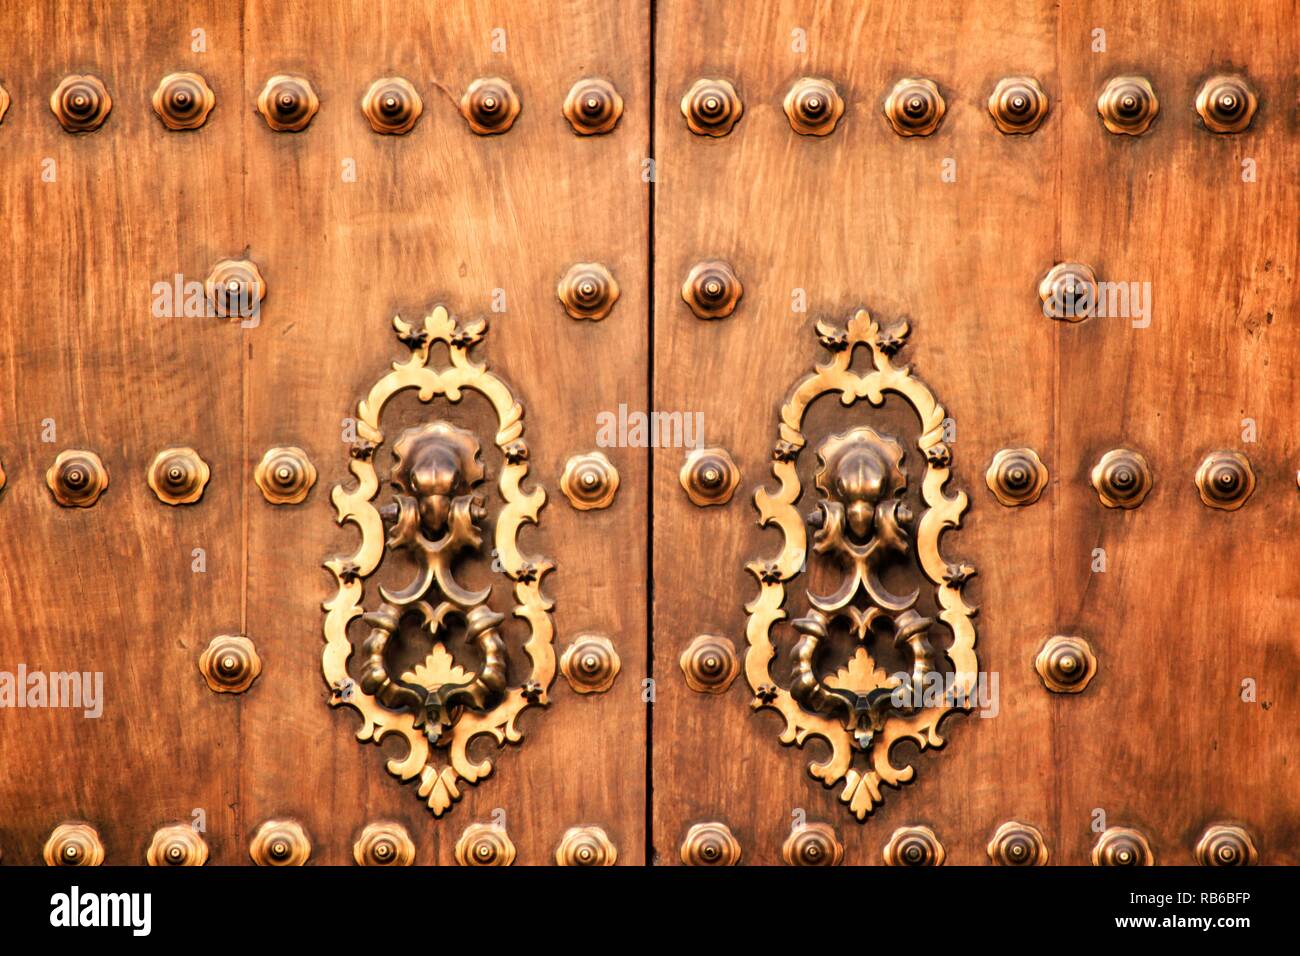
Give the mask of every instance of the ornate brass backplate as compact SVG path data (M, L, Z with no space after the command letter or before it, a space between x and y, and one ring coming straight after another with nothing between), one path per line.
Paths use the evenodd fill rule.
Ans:
M811 737L822 737L831 747L829 760L810 764L811 775L828 787L844 781L840 799L861 820L881 802L881 784L897 787L913 778L913 766L895 767L889 753L898 741L911 740L920 748L943 746L939 723L953 709L968 710L977 677L973 608L964 601L962 587L975 572L969 565L948 563L939 550L943 530L957 527L968 502L965 492L946 493L952 453L944 439L945 411L926 386L891 358L904 344L909 330L905 321L885 330L864 310L858 310L843 329L819 321L816 334L831 358L796 383L782 406L772 468L780 487L774 492L761 487L753 495L762 526L780 528L784 544L777 556L746 565L759 581L760 594L748 605L746 675L754 696L752 708L777 710L787 722L780 741L801 746ZM864 424L822 438L816 447L818 505L805 521L798 508L803 491L796 461L811 439L804 431L804 416L816 399L833 395L847 408L862 400L879 409L889 393L904 400L919 423L917 476L921 513L914 516L903 495L909 486L909 456L900 441ZM772 627L786 617L787 584L808 570L808 528L813 528L813 561L828 561L842 570L839 586L829 595L806 591L807 611L791 624L800 637L789 655L793 665L788 686L779 686L772 665L778 654ZM855 650L841 668L827 674L819 658L835 625L844 625ZM921 588L898 594L886 580L886 571L915 577L933 588L933 617L918 611ZM889 640L910 662L909 670L888 676L868 646ZM870 350L871 366L861 371L851 368L859 345ZM946 627L952 642L936 647L930 640Z
M378 742L392 734L406 739L407 752L388 761L388 770L404 782L418 778L418 793L436 817L461 797L461 784L475 784L494 769L491 760L474 761L467 753L472 740L486 734L501 744L521 741L516 719L527 706L545 706L556 671L550 603L539 587L552 562L520 553L518 537L522 524L535 522L547 496L540 487L525 492L529 453L523 439L523 408L502 380L470 359L469 351L487 332L484 320L462 326L439 306L416 327L395 316L392 324L411 355L378 380L357 407L357 433L349 466L356 484L334 486L331 497L340 524L351 522L362 534L357 551L325 562L338 581L338 593L325 604L323 673L335 706L351 706L363 716L358 740ZM455 405L469 389L486 397L498 419L494 442L504 460L497 485L502 503L494 518L479 486L487 479L478 436L438 418L391 436L385 434L382 415L391 398L414 389L423 404L443 399ZM492 569L511 579L514 599L513 615L528 622L530 635L523 645L532 669L518 685L510 686L506 642L499 628L505 616L489 607L492 585L474 592L457 580L455 561L486 558L484 540L493 524ZM433 646L424 662L399 675L390 671L386 650L407 618L414 618ZM365 582L388 556L403 553L417 569L414 578L398 590L379 587L376 607L365 607ZM467 642L477 647L480 665L476 672L456 661L449 646L452 624L463 623ZM376 504L382 482L375 461L377 450L394 436L390 501ZM368 628L358 678L351 677L347 664L355 649L348 633L349 623L359 616ZM443 345L451 364L439 367L432 353Z

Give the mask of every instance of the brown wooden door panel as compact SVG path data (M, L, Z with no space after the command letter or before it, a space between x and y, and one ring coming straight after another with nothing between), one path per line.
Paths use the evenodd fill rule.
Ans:
M0 707L0 850L6 863L36 863L58 823L91 822L111 863L140 864L157 829L201 817L212 864L244 864L265 820L297 820L311 840L313 865L349 864L363 826L388 820L408 830L418 864L455 864L455 842L471 823L503 823L521 864L549 864L569 827L601 826L626 864L676 864L693 825L726 824L746 864L779 864L795 823L828 823L849 864L878 864L897 829L930 827L951 865L985 865L996 828L1011 820L1039 828L1054 864L1088 864L1101 826L1137 828L1161 864L1195 863L1197 841L1215 823L1245 827L1265 864L1297 864L1296 775L1285 746L1298 662L1286 622L1300 591L1287 545L1295 536L1297 445L1288 414L1296 374L1297 122L1293 4L964 3L657 2L430 4L249 0L238 6L189 1L141 11L98 2L8 11L0 24L0 206L12 237L1 304L6 392L0 406L5 627L0 628L0 670L102 672L104 716L86 720L69 709ZM418 325L437 305L489 327L472 351L522 404L528 478L548 501L517 541L523 554L555 562L540 588L553 602L555 659L584 634L609 637L621 667L608 691L580 695L557 669L547 706L524 709L514 744L481 738L468 751L494 768L439 817L385 766L407 752L395 734L376 747L322 676L324 610L341 580L323 561L348 558L363 538L330 499L356 482L351 440L361 398L412 349L393 332L394 315ZM794 463L799 515L859 492L816 489L822 440L867 425L899 440L908 483L899 500L919 515L934 500L920 482L952 465L946 491L969 496L960 528L942 535L940 571L966 584L928 580L908 559L886 569L887 589L918 585L920 613L974 606L979 675L995 681L995 714L947 717L942 748L899 744L893 762L916 772L860 821L808 768L832 752L820 739L789 747L746 670L747 608L783 535L759 525L754 492L780 486L779 413L793 384L836 354L833 335L860 308L911 333L879 352L929 390L951 420L926 436L906 401L813 404ZM681 483L689 447L643 447L634 429L607 448L600 424L621 409L701 418L703 446L726 449L740 478L727 502L701 508ZM499 517L506 460L490 403L469 391L462 402L393 400L373 460L385 504L397 435L439 418L475 434L484 454L486 522ZM156 317L156 282L199 280L226 257L255 262L268 292L253 328L213 317ZM1151 318L1048 319L1037 286L1055 263L1085 262L1102 282L1149 283ZM491 534L478 557L454 566L473 588L491 583L513 687L527 677L526 626ZM830 561L812 554L803 573L782 577L787 617L774 625L773 681L789 687L801 615L841 580ZM1247 76L1260 107L1245 133L1211 134L1196 113L1197 90L1221 72ZM1161 104L1151 129L1136 137L1106 132L1096 102L1108 78L1146 76ZM217 99L202 129L169 131L150 106L159 79L182 69L202 73ZM172 445L196 448L212 471L198 504L163 505L144 479L155 453ZM263 670L244 694L212 693L197 666L207 642L223 633L252 639ZM71 74L95 74L113 96L108 121L94 133L66 133L50 110L50 92ZM93 508L59 508L44 475L63 449L97 452L111 479ZM1137 509L1103 508L1089 474L1113 448L1144 454L1155 484ZM1245 453L1258 484L1240 511L1206 507L1194 481L1201 460L1219 450ZM932 136L897 136L884 116L890 88L905 76L933 80L946 109ZM1036 503L1003 507L985 479L999 449L1034 448L1051 476ZM999 133L987 104L999 79L1034 76L1051 106L1030 136ZM1097 671L1082 694L1049 693L1034 660L1053 634L1086 639ZM300 447L318 474L302 504L271 505L253 477L265 451ZM507 79L523 106L507 133L476 136L459 109L463 92L485 76ZM307 77L320 107L302 132L271 130L256 101L273 74ZM573 263L603 263L620 294L606 318L571 319L556 289ZM424 104L407 134L376 134L360 105L377 77L405 77ZM582 77L608 80L624 101L612 132L575 136L562 107ZM681 101L701 78L730 82L744 111L725 136L693 133ZM845 107L829 136L796 134L784 102L801 78L829 80ZM697 319L682 291L695 266L725 260L744 289L732 315ZM610 507L580 511L560 488L566 462L598 450L620 474ZM690 687L681 657L706 634L731 641L740 671L723 694ZM867 685L870 673L830 678L856 644L835 621L812 676ZM366 610L405 573L396 555L364 580ZM862 641L883 668L910 665L876 623ZM429 647L404 637L388 657L395 673L419 663ZM956 668L951 623L929 628L945 672ZM367 623L354 621L350 677L361 679ZM475 674L489 669L458 631L447 643Z

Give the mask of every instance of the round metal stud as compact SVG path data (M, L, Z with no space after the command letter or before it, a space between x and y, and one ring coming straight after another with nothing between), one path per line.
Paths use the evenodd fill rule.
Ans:
M1038 293L1043 306L1043 314L1050 318L1078 323L1094 313L1097 300L1097 281L1093 269L1086 264L1077 262L1062 262L1052 267L1039 282Z
M1255 475L1248 459L1244 454L1234 451L1218 451L1207 456L1199 467L1194 479L1202 501L1206 506L1220 510L1233 511L1242 507L1253 492L1256 484Z
M741 846L725 823L718 822L705 822L692 825L688 831L680 849L680 857L684 865L693 866L734 866L739 862L741 855Z
M51 96L50 103L52 111L64 129L69 132L88 132L96 130L105 122L112 107L112 99L103 81L92 75L69 75L60 82Z
M210 476L210 467L192 447L173 447L161 451L154 457L147 474L148 485L162 502L173 506L196 502L201 498Z
M212 640L200 656L199 668L211 690L218 693L241 693L247 690L261 673L262 667L260 658L252 641L241 635L219 635Z
M702 693L722 694L730 687L739 672L739 662L734 645L727 637L704 634L695 637L679 657L679 663L684 674L687 685L694 691Z
M1159 103L1151 84L1146 78L1138 76L1116 76L1107 82L1098 100L1098 111L1107 130L1114 134L1139 135L1145 133L1158 113Z
M402 135L414 128L423 111L422 99L409 81L400 77L386 77L375 80L369 87L361 102L361 110L375 132L390 135Z
M946 855L944 849L933 830L925 826L910 826L896 829L883 849L883 858L886 865L911 867L942 866Z
M95 828L86 823L64 823L57 826L52 832L43 847L43 857L47 866L100 866L104 859L104 848Z
M574 691L579 694L602 693L611 687L621 668L621 661L610 638L594 635L581 635L561 655L560 670Z
M257 265L249 259L228 259L220 259L213 267L205 280L205 292L209 305L215 315L223 318L244 320L256 316L267 293L267 285Z
M460 101L460 111L474 133L481 135L501 134L509 130L515 121L521 109L521 103L510 83L500 76L475 79L470 85Z
M1201 86L1196 98L1196 109L1208 131L1229 134L1242 132L1249 126L1257 108L1257 97L1244 77L1236 75L1218 75L1210 78Z
M207 844L199 833L191 826L184 824L176 824L161 828L154 833L147 851L146 860L149 866L197 867L205 865L209 854Z
M597 826L579 826L568 829L563 836L555 854L556 864L563 866L598 867L615 865L617 858L617 850L603 829Z
M3 86L0 86L0 122L3 122L4 115L6 113L11 101L10 96L7 91Z
M171 130L192 130L203 126L215 104L215 95L202 75L191 72L176 72L163 77L152 96L153 109L167 128Z
M319 99L309 80L301 76L278 73L267 80L258 98L257 107L270 128L276 131L297 132L306 129L319 109Z
M1150 866L1154 864L1154 857L1147 838L1139 830L1123 827L1112 827L1106 829L1100 836L1091 853L1093 866L1112 866L1125 867Z
M930 135L939 127L946 110L946 104L937 86L933 81L923 78L904 78L897 82L885 100L884 113L895 133L905 137Z
M720 137L729 134L743 114L743 105L735 88L728 80L717 78L702 78L694 82L681 101L681 110L692 133L702 136Z
M740 478L737 467L728 452L723 448L697 448L689 453L679 473L679 480L694 505L702 507L723 505L730 501Z
M743 287L732 266L723 260L706 260L698 263L691 268L682 286L682 297L697 317L703 319L715 319L724 318L732 314L743 294Z
M987 847L987 851L991 861L995 864L1005 866L1042 866L1047 864L1049 855L1042 833L1031 825L1015 821L1008 821L999 826Z
M1195 858L1201 866L1213 866L1236 867L1258 865L1258 851L1249 833L1243 827L1232 825L1215 825L1208 828L1200 838L1195 849Z
M572 265L561 279L557 288L557 295L569 316L574 319L600 321L609 314L620 295L619 285L608 268L600 263L584 262Z
M1048 97L1036 78L1028 76L1012 76L999 80L988 102L988 107L999 130L1006 134L1028 134L1034 132L1042 123L1048 112Z
M613 130L622 116L624 105L622 98L610 81L595 77L578 80L571 88L564 103L563 112L575 133L585 136L605 134Z
M1109 508L1132 509L1138 507L1149 493L1153 485L1153 479L1145 457L1139 452L1129 449L1115 449L1105 453L1091 471L1091 482L1103 505Z
M293 820L268 820L259 827L250 845L249 852L252 859L258 866L302 866L307 862L312 849L310 841L301 824Z
M986 473L986 483L1000 503L1008 507L1031 505L1039 499L1048 482L1048 472L1036 452L1029 448L1000 449L995 455Z
M602 452L595 451L570 457L566 463L560 482L561 489L574 508L582 511L607 508L612 502L619 486L619 475L617 469Z
M1035 668L1047 689L1056 693L1080 693L1086 688L1096 674L1097 662L1088 642L1082 638L1070 636L1054 636L1046 641L1035 660Z
M109 475L98 455L92 451L77 449L61 451L46 473L46 482L55 500L60 506L86 508L93 506L109 485Z
M782 849L782 857L786 865L808 867L827 867L840 865L844 857L844 847L829 824L817 822L795 827L784 842Z
M462 866L510 866L514 861L517 850L504 829L492 824L476 823L468 826L457 841L454 852L457 863Z
M390 822L369 823L354 844L353 855L357 864L364 866L409 866L414 863L415 847L406 829L400 823Z
M793 130L800 135L825 136L833 132L844 112L844 101L832 82L823 78L804 77L797 81L788 92L782 105Z
M291 446L278 446L268 449L255 469L254 480L268 502L278 505L298 504L305 500L317 477L316 469L302 449Z

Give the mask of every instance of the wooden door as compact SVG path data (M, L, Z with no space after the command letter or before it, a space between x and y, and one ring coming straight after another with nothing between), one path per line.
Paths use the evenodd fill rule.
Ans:
M0 206L8 229L0 438L4 626L0 631L0 850L6 863L810 863L1300 863L1287 738L1298 664L1287 622L1300 590L1293 560L1299 451L1288 414L1296 372L1297 45L1292 5L804 2L319 3L186 1L140 9L105 2L25 5L0 21Z
M567 461L596 451L596 413L645 396L647 189L649 42L647 11L627 5L197 3L134 10L115 3L35 5L7 11L0 29L0 79L10 99L0 127L4 217L12 243L5 264L3 429L5 604L3 670L103 674L102 717L49 708L0 712L0 842L6 863L40 863L47 839L64 822L93 826L108 863L142 864L156 830L199 822L212 863L242 864L267 820L299 825L316 864L348 864L367 824L400 823L421 863L455 863L457 841L472 823L500 827L521 863L550 863L570 827L600 827L624 864L644 859L645 547L646 453L635 448L604 451L619 480L612 507L577 510L560 490ZM445 419L482 448L485 547L454 565L468 590L489 586L508 660L505 699L518 719L469 744L465 762L496 765L477 785L453 779L425 797L392 774L409 745L394 732L378 746L356 739L363 722L323 677L323 603L359 580L343 565L363 540L354 521L340 528L332 495L355 487L367 462L387 478L394 444L406 429ZM485 364L523 407L522 433L470 387L459 402L404 393L384 410L385 441L369 459L360 399L411 350L393 330L395 314L419 330L441 304L468 330L483 315L488 327L466 361ZM220 259L251 261L266 284L256 320L155 316L155 283L203 281ZM110 483L92 507L59 507L45 481L56 455L67 449L95 452ZM211 471L198 502L164 505L145 480L156 452L191 447ZM169 130L150 102L164 76L200 73L216 102L200 128ZM66 132L48 104L67 75L93 75L113 100L106 121L94 132ZM199 670L202 652L222 634L248 638L261 672L242 693L214 693ZM620 288L609 317L571 318L556 291L572 265L606 267ZM377 133L362 106L372 82L399 76L423 103L408 133ZM570 89L588 77L606 82L627 107L601 99L581 136L564 116ZM523 475L516 557L501 552L501 477ZM388 657L394 677L421 662L434 644L406 618ZM508 130L495 126L511 105L488 83L466 107L485 131L474 132L460 105L476 79L505 80L521 108ZM399 589L407 556L392 553L358 605L378 609L377 583ZM486 669L461 621L443 636L464 670ZM311 465L316 477L301 503L271 504L254 478L260 462L279 447L263 477L278 498L292 499ZM319 106L301 131L274 130L257 103L273 76L291 77L267 98L272 115L288 126ZM355 619L348 630L358 702L368 626ZM508 854L493 830L465 850L501 862ZM226 644L235 678L241 684L249 651ZM411 116L400 95L393 111L371 113L398 126ZM572 684L558 668L564 651L578 643ZM462 796L436 818L428 806L454 789ZM531 675L548 673L543 694L525 700ZM449 364L447 345L433 341L430 368ZM442 770L448 748L434 746L430 765ZM598 311L571 289L572 309ZM390 832L365 844L400 847ZM612 482L598 464L596 496Z
M1158 864L1231 859L1294 864L1299 843L1286 729L1296 690L1295 645L1288 623L1300 586L1287 546L1295 537L1297 450L1290 405L1296 369L1296 40L1290 4L815 4L661 3L656 26L655 407L703 411L707 444L727 451L739 478L734 496L722 507L697 508L680 484L681 451L655 452L655 573L654 844L658 862L731 858L762 865L794 860L879 864L885 859L970 865L1041 860L1070 864L1142 860L1144 842ZM998 680L991 704L947 716L923 748L886 722L863 751L853 750L843 704L806 708L788 696L811 593L828 595L845 576L843 547L816 552L812 509L848 498L815 486L825 440L865 425L903 442L907 502L921 523L922 450L952 457L947 493L968 497L960 528L943 534L937 584L911 565L896 587L918 587L940 671L958 670L966 606L973 608L979 681ZM944 406L928 438L905 400L840 405L833 390L810 407L794 466L803 498L785 507L779 412L798 380L844 352L844 341L818 342L818 321L840 328L862 306L886 329L907 317L912 334L887 360L910 369ZM814 683L866 692L878 685L860 650L889 674L912 669L915 655L891 643L899 612L856 635L850 619L837 621L814 655ZM1073 262L1150 298L1078 322L1045 318L1038 284L1056 264ZM1106 453L1126 449L1142 454L1154 485L1138 508L1104 507L1090 476ZM1151 82L1159 112L1141 135L1108 132L1097 106L1109 80L1130 75ZM1197 111L1198 91L1215 75L1243 76L1259 105L1244 132L1211 132ZM742 296L727 318L699 318L684 300L683 283L703 273ZM894 740L891 764L915 776L871 798L868 774ZM1015 87L993 105L1007 126L1032 122L1039 84L1048 111L1031 133L1002 133L988 103L1005 77ZM1207 506L1195 482L1206 458L1230 508L1256 483L1239 511ZM738 671L725 693L694 692L684 683L683 667L725 683L730 648ZM785 617L772 623L774 696L765 696L767 616L783 597ZM874 357L869 333L853 362L865 382ZM1142 479L1128 457L1099 480ZM850 772L829 765L816 780L809 764L836 764L841 748L853 752ZM1054 635L1086 642L1053 645L1043 663L1059 693L1035 666ZM732 276L697 266L721 259Z

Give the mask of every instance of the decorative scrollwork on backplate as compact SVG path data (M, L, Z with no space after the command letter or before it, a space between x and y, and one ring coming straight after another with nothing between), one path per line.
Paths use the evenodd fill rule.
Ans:
M540 486L525 492L529 452L523 438L523 408L503 381L468 355L487 332L483 319L462 326L439 305L417 326L395 317L392 325L411 354L375 383L357 409L357 434L349 465L356 486L336 485L331 496L340 524L351 522L362 532L356 552L324 562L338 582L338 592L325 606L323 673L335 706L351 706L362 715L358 740L378 742L393 734L406 740L407 752L388 761L388 771L403 781L418 779L418 794L437 817L462 796L462 784L475 784L493 771L493 761L469 758L470 741L486 734L502 745L523 739L515 723L524 708L547 705L556 670L550 600L541 593L541 580L554 564L521 553L517 538L524 523L536 524L547 495ZM485 397L498 417L494 442L504 459L497 486L503 503L489 532L487 503L477 488L486 478L477 437L442 420L407 429L394 439L391 502L376 505L381 482L375 463L376 450L387 440L381 417L386 406L399 393L414 389L423 404L441 398L455 405L469 389ZM513 615L528 622L530 635L523 645L532 669L519 685L509 685L505 641L498 627L505 617L487 606L492 587L473 592L456 580L452 565L459 554L481 554L490 534L495 570L509 577L513 587ZM425 661L400 676L389 672L385 650L406 616L414 616L434 645ZM365 580L395 551L408 555L418 571L401 589L378 588L380 604L370 611L364 606ZM477 646L482 664L476 673L457 664L445 644L451 622L463 622L468 642ZM369 627L360 679L351 678L346 664L354 649L348 634L348 623L359 616ZM444 346L450 364L441 367L433 360L435 347Z
M830 743L830 759L810 764L810 774L828 787L844 781L840 798L860 820L882 801L881 785L900 786L914 777L913 766L895 767L889 754L896 743L908 739L921 748L943 746L938 726L947 713L970 708L978 670L972 607L963 599L962 586L976 572L967 564L950 564L940 553L940 538L945 529L958 527L969 499L964 492L946 493L952 454L944 439L945 411L926 386L891 358L903 347L909 330L905 321L885 330L864 310L858 310L843 328L819 321L816 334L831 358L795 384L782 407L773 465L778 490L757 489L754 498L762 526L780 528L784 543L776 557L751 561L746 568L757 578L761 592L748 605L746 675L754 696L752 708L777 710L786 720L781 742L801 746L812 736ZM865 425L825 438L817 449L817 507L806 524L797 507L803 492L796 461L808 443L802 424L809 407L822 396L836 396L845 408L863 399L879 408L889 393L903 398L919 422L921 515L913 515L902 497L908 482L903 444ZM792 654L794 665L789 687L779 687L771 666L777 655L772 626L786 618L787 584L804 572L808 558L808 526L813 527L813 553L844 569L839 587L827 595L807 592L809 611L791 623L800 636ZM884 582L885 566L916 565L933 588L935 615L926 617L915 608L921 589L898 594ZM845 624L856 646L854 656L837 673L827 674L817 666L834 622ZM910 671L888 676L867 647L883 637L911 659ZM870 350L871 366L861 371L851 368L859 345ZM951 632L951 643L937 649L930 639L942 624ZM946 657L952 672L941 672Z

